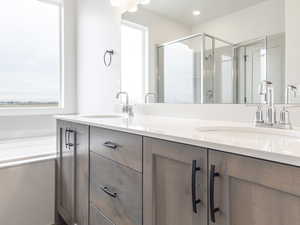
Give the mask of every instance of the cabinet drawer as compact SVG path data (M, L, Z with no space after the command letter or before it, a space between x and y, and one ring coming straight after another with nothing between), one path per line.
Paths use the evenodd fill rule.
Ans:
M114 225L111 221L107 220L109 219L107 218L100 212L101 211L94 206L92 204L90 207L90 225Z
M95 152L101 155L118 162L123 165L124 165L141 172L142 170L142 137L137 135L130 134L122 132L114 131L95 127L91 127L90 136L90 147L91 151Z
M104 158L94 153L91 153L91 200L95 206L101 210L103 214L113 221L117 225L142 225L142 174L112 161Z

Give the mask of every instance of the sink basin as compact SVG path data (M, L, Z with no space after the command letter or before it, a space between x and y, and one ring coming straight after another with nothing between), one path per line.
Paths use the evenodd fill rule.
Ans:
M104 119L108 118L106 119L113 118L122 118L122 115L82 115L80 116L84 118L99 119Z
M210 135L221 135L230 137L235 138L257 138L261 139L265 138L269 139L270 138L279 138L277 137L292 138L299 139L300 137L300 132L295 130L285 130L272 128L268 128L246 127L235 127L217 126L213 126L211 127L203 127L197 128L197 132L204 133Z

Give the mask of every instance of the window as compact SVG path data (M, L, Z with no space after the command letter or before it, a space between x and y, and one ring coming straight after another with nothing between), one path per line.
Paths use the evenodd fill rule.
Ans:
M62 7L58 0L9 0L2 3L0 9L1 18L0 23L1 36L0 41L0 106L10 107L11 106L57 106L61 103L62 47L61 29Z
M123 21L121 28L121 57L122 61L121 72L121 90L125 91L129 94L131 103L142 103L144 100L145 90L147 79L148 73L147 75L148 65L147 61L148 59L147 55L148 53L148 33L147 28L140 25L129 22Z

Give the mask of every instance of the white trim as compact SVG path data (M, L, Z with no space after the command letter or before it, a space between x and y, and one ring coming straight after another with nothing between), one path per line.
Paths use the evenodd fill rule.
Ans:
M50 115L61 114L65 112L65 108L55 107L11 107L9 108L1 108L0 111L0 116L18 116L37 115Z
M17 160L15 161L0 163L0 169L8 168L12 167L16 167L25 165L35 163L47 161L56 159L57 158L57 154L50 154L46 156L34 157L21 160Z
M64 52L64 40L65 42L64 33L64 7L61 5L60 4L59 11L59 57L60 63L59 67L60 73L60 83L59 92L60 90L59 97L59 107L64 108L64 103L65 99L64 92L64 84L65 80L64 67L64 59L65 61Z

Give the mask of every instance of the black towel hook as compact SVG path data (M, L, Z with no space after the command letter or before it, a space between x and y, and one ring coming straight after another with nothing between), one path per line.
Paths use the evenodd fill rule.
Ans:
M112 55L114 55L114 50L110 49L112 50L106 50L104 54L103 61L104 61L104 65L107 67L111 67L110 66L112 62ZM108 58L108 62L107 59L107 55L109 56Z

